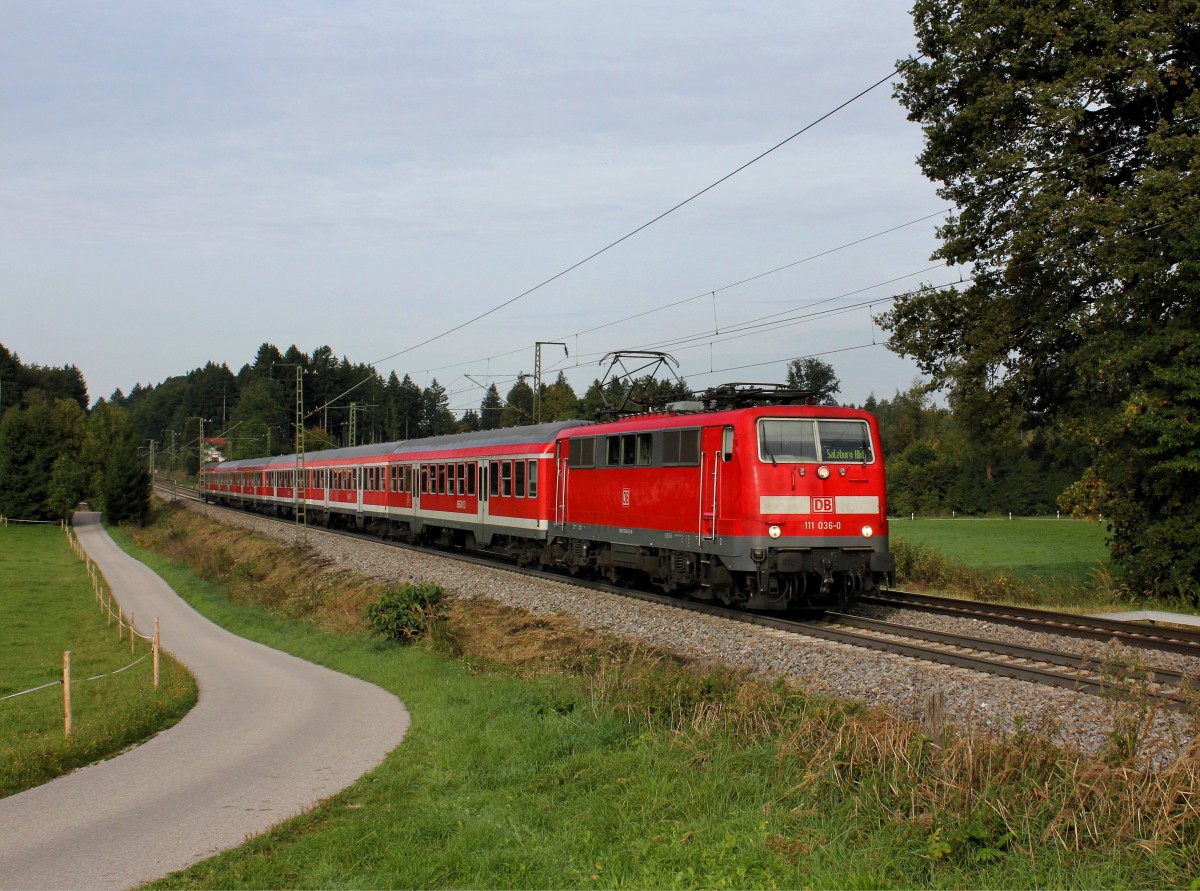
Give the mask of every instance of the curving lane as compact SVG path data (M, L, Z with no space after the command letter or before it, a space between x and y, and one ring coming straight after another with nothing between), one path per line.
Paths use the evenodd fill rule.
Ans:
M200 686L199 702L179 724L119 757L91 766L0 801L0 888L126 888L154 879L232 847L338 792L378 764L400 742L408 726L408 714L396 697L380 688L236 636L210 622L185 603L154 572L119 549L100 524L98 513L79 513L75 519L79 538L127 612L133 610L141 633L159 616L161 645L192 669Z

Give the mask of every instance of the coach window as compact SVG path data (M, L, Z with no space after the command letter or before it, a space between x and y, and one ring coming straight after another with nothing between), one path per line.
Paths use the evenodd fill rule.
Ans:
M734 445L734 428L731 426L726 426L723 431L722 444L722 459L727 462L732 460Z
M501 461L501 493L503 497L512 497L512 460Z
M493 461L490 464L490 478L489 489L491 497L499 495L499 462Z
M519 460L514 463L514 495L519 498L525 498L525 479L526 461Z
M437 494L446 495L446 464L439 464L437 467Z
M466 495L466 465L460 462L457 466L457 495Z
M466 464L466 494L473 497L476 493L476 476L477 468L474 462Z
M537 498L538 478L538 463L536 459L531 459L528 463L528 498Z

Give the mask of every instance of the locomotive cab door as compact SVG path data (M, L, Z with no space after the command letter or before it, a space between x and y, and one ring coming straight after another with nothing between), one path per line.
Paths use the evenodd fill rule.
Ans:
M569 443L567 449L563 448L564 441L560 440L556 442L556 483L554 493L554 523L557 529L561 531L566 523L566 506L568 471L568 457Z
M732 475L726 472L733 458L734 438L733 426L703 428L701 432L699 504L699 541L704 542L714 542L718 536L722 509L723 491L727 486L726 478L732 480Z

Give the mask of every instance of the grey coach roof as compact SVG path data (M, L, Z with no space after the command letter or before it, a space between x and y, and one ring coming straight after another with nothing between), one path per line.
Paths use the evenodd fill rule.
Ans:
M378 457L426 451L433 449L444 450L527 444L544 444L554 442L561 430L590 425L588 421L570 420L533 425L447 435L350 447L305 452L305 460L329 460ZM265 461L282 465L295 462L295 453L288 455L282 455L226 461L216 465L223 470L235 470L241 467L261 466Z

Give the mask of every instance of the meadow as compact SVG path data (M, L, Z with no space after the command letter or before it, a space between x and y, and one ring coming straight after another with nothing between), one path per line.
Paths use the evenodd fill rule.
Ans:
M918 519L898 518L889 521L890 544L897 563L898 587L990 601L1017 603L1067 611L1094 612L1128 609L1138 601L1112 572L1106 544L1107 529L1105 524L1064 518L948 518ZM1192 611L1187 605L1166 605L1159 603L1154 607Z
M148 655L148 644L139 640L132 655L127 634L121 641L98 607L86 569L70 549L64 533L56 526L0 526L0 604L5 628L4 646L0 648L0 698L51 683L50 687L0 701L0 797L34 786L79 766L107 757L178 721L196 701L196 687L189 673L172 658L162 659L159 690L153 688L151 659L118 674L110 674ZM71 651L73 733L65 737L62 680L63 651Z
M949 557L974 568L1007 572L1017 579L1084 583L1096 572L1108 570L1108 554L1106 543L1107 528L1104 523L1064 518L987 518L921 519L896 519L889 522L890 535L897 540L934 548Z

